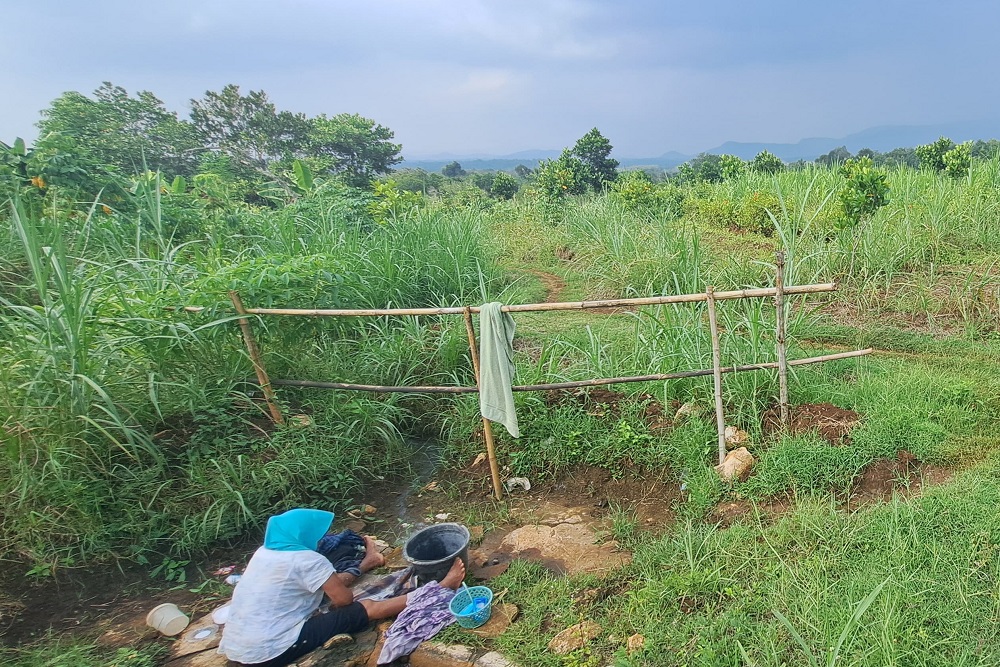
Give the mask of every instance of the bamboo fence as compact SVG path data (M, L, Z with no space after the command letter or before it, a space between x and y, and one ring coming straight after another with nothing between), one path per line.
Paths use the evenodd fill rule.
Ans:
M274 392L273 386L301 387L391 393L464 394L479 392L479 355L472 315L481 309L472 306L428 308L332 309L245 308L237 292L230 292L229 296L237 313L242 336L273 420L277 423L285 423ZM269 379L247 315L262 316L347 317L368 316L423 316L462 315L466 326L476 386L389 386L288 379ZM785 255L779 251L776 260L776 287L723 291L716 292L710 285L704 293L588 301L504 305L501 310L508 313L577 310L599 308L706 302L712 343L713 368L668 373L593 379L558 383L512 386L513 392L559 390L634 382L662 381L712 375L720 464L726 456L725 425L722 376L731 373L771 369L778 369L780 422L783 428L789 424L789 411L787 377L789 367L863 356L872 353L871 348L791 360L787 359L787 336L786 297L836 291L836 283L785 286ZM722 366L716 304L719 300L773 298L776 310L776 362ZM503 495L491 422L483 417L483 428L494 493L498 501ZM201 312L202 307L183 307L186 312Z

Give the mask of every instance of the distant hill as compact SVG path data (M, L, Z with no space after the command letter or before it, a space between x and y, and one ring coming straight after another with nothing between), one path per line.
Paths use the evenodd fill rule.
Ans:
M1000 120L916 126L891 125L870 128L839 138L807 138L795 143L741 142L730 141L701 152L716 154L732 154L748 161L763 150L770 151L786 162L801 160L811 161L843 145L854 154L864 147L880 152L886 152L898 147L911 147L932 142L941 136L946 136L956 142L980 139L1000 138ZM458 161L465 170L498 170L511 171L520 164L534 169L542 159L556 159L562 152L555 150L528 150L500 156L477 154L462 155L440 154L413 159L405 159L399 168L418 168L437 173L449 162ZM660 168L669 171L697 155L670 151L655 157L624 157L613 154L623 168Z
M870 128L841 138L808 138L795 143L757 143L727 142L704 152L715 154L731 154L746 159L751 159L762 150L768 150L787 162L802 160L810 161L840 146L845 146L852 154L863 148L870 148L879 152L886 152L898 147L913 147L931 142L942 136L946 136L956 142L1000 137L1000 121L984 121L980 122L916 126L883 126Z

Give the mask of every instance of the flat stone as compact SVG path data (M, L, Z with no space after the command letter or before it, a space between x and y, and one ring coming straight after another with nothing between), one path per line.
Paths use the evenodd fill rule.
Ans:
M519 614L519 609L516 605L508 603L502 603L492 607L490 618L484 625L466 630L470 633L480 637L492 639L498 637L505 632L516 619Z
M172 643L170 652L171 660L217 647L220 643L222 632L222 627L214 623L210 613L201 617L189 625L180 636L178 640Z
M603 628L594 621L584 621L565 629L552 638L548 645L548 650L559 655L564 655L580 648L600 634Z
M518 667L517 663L513 662L500 653L495 651L491 651L479 657L474 663L474 667Z
M591 528L582 523L562 523L553 526L541 525L529 525L516 529L503 538L500 546L502 551L519 558L538 561L557 572L572 575L584 573L602 575L629 564L631 560L631 554L620 551L616 542L611 541L601 544L595 544L597 537Z
M409 665L413 667L472 667L473 653L472 649L463 645L448 645L437 642L424 642L409 656Z
M645 643L645 639L642 634L636 633L629 637L626 644L628 653L630 654L642 648Z
M175 659L168 659L166 664L170 667L228 667L229 662L225 656L217 652L215 648L194 653L188 654Z

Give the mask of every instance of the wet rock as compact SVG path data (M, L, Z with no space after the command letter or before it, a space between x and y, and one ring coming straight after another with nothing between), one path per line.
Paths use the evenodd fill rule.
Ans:
M474 663L474 667L518 667L518 665L508 659L500 653L495 651L491 651L479 657Z
M548 645L549 651L559 655L564 655L580 648L600 634L603 628L594 621L584 621L565 629L552 638Z
M409 665L413 667L472 667L473 653L471 648L461 645L448 645L437 642L424 642L409 656Z
M491 615L489 620L481 626L467 630L470 633L480 637L491 639L498 637L506 631L519 614L519 608L515 605L507 603L502 603L491 608Z

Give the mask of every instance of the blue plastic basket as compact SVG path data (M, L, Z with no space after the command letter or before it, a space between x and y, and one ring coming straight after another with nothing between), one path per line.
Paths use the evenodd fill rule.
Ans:
M460 626L464 628L476 628L487 622L491 615L491 606L494 594L490 588L483 586L463 587L459 589L449 605L449 609L456 618Z

